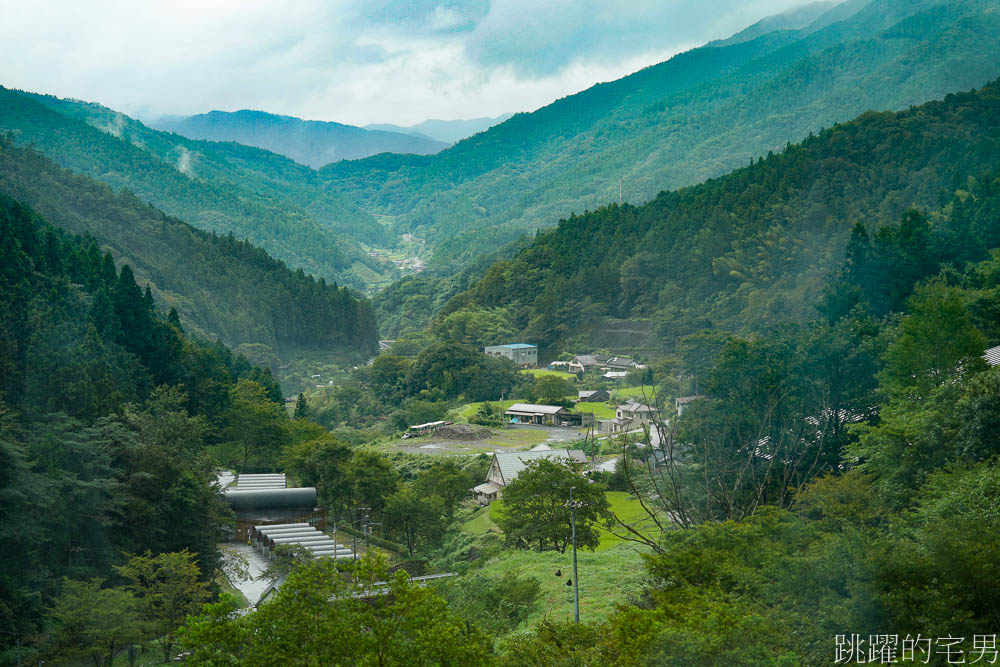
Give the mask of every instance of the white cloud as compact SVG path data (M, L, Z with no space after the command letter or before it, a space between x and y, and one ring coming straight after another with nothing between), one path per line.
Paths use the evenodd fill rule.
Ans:
M508 111L529 111L600 81L615 79L705 41L730 34L764 16L797 5L806 0L637 0L619 4L589 0L412 0L406 3L384 0L266 2L262 0L175 0L169 3L99 2L65 2L12 2L0 4L0 62L4 63L1 85L91 100L134 114L190 114L216 109L254 108L303 117L363 125L372 122L416 123L428 117L449 118L491 116Z

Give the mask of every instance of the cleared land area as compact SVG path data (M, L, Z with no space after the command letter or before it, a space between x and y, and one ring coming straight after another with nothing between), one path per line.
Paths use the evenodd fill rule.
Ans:
M602 535L600 544L595 551L578 550L581 621L593 622L605 619L614 611L616 605L624 602L640 592L646 574L640 554L649 551L646 547L625 541L605 531ZM509 570L537 578L541 584L541 593L538 607L528 618L522 629L533 626L544 617L560 621L571 621L573 617L573 598L572 587L565 584L572 576L572 550L568 548L565 553L508 549L486 562L479 571L484 575L500 575ZM503 511L502 501L498 501L475 512L463 525L463 531L475 535L502 534L494 519ZM634 522L641 528L649 523L639 503L626 492L608 492L607 496L614 512L625 521ZM561 576L554 575L557 570L561 571Z

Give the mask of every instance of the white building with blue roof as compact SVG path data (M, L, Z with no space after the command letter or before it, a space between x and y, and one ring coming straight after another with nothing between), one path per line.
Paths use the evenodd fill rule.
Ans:
M489 356L495 356L504 357L510 360L520 368L536 368L538 363L538 350L537 345L522 343L514 343L510 344L489 346L485 347L484 352Z

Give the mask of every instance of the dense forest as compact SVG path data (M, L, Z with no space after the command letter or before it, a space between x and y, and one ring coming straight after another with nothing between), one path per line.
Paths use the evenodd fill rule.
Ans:
M995 83L976 91L954 95L898 113L868 113L851 122L837 125L725 177L661 195L645 206L613 205L564 220L511 260L497 262L466 292L455 296L439 313L438 320L490 312L506 317L516 332L557 352L562 344L602 316L654 320L661 351L673 350L680 338L709 327L735 332L763 331L781 322L807 322L857 222L863 222L873 233L914 206L941 216L950 192L973 186L980 171L1000 167L1000 86Z
M64 167L106 183L116 191L127 189L140 199L203 230L245 238L267 250L273 256L319 277L361 288L395 274L395 268L367 255L357 243L384 245L389 240L382 226L337 193L323 192L314 171L287 158L239 144L196 141L172 134L153 130L124 115L96 105L0 88L0 131L9 132L18 146L30 145Z
M164 315L156 307L150 291L139 287L128 264L117 270L111 253L101 253L92 239L71 235L44 222L29 209L5 196L0 199L0 457L3 533L0 580L0 638L6 659L21 659L7 649L37 641L64 576L79 581L115 576L111 566L123 563L123 554L188 552L196 556L201 580L211 581L220 566L218 544L230 512L213 485L218 456L209 457L207 447L225 447L234 426L250 419L255 409L283 415L281 391L268 372L255 367L220 344L206 345L186 336L175 309Z
M219 337L230 346L245 343L265 345L280 354L288 350L341 351L347 358L362 359L377 349L374 314L370 303L344 288L290 269L247 241L200 231L151 207L129 192L114 194L110 187L62 168L34 150L15 147L9 139L0 138L0 191L32 207L52 223L67 231L92 237L90 253L99 253L98 247L109 249L117 264L128 263L140 281L149 287L157 303L176 309L186 326L203 337Z
M365 208L396 216L397 231L424 237L435 252L431 265L453 266L576 212L594 208L618 199L620 180L625 201L640 202L653 198L658 191L690 185L725 173L822 127L844 121L868 110L899 109L982 84L998 75L997 14L988 0L877 0L852 2L833 8L804 29L772 31L745 42L700 47L614 82L600 84L528 114L522 114L433 156L379 156L329 165L320 171L335 191L351 194Z

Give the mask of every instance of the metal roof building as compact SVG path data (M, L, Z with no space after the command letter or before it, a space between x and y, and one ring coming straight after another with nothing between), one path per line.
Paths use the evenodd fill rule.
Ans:
M503 488L511 482L533 461L543 459L553 459L565 461L572 463L585 463L587 459L582 450L549 449L517 452L495 452L486 476L486 481L472 489L480 503L487 503L500 497Z
M251 528L258 525L298 522L324 529L326 525L327 513L325 509L317 506L317 491L314 487L286 488L282 477L282 487L250 487L244 486L230 487L223 490L223 496L236 515L236 538L241 541L247 541Z
M555 425L561 422L561 418L569 414L569 410L560 406L539 405L535 404L515 403L503 413L511 422L518 423Z
M286 488L287 485L285 473L269 473L267 474L240 474L237 478L237 488L241 490L254 489L263 489Z
M537 367L538 360L537 349L536 345L521 343L489 346L484 348L484 353L489 356L498 356L507 358L521 368L533 368Z

